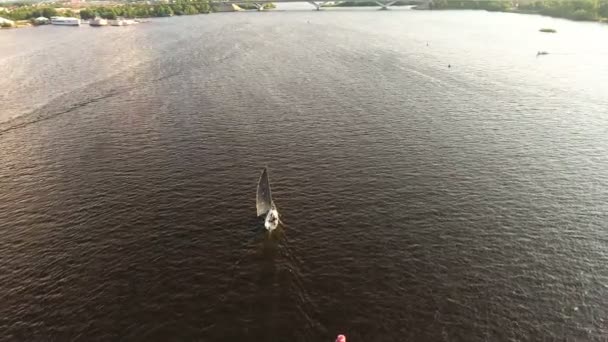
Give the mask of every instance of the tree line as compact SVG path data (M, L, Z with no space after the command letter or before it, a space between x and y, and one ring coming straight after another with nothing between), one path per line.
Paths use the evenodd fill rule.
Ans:
M72 16L87 20L98 16L107 19L116 19L117 17L134 18L159 17L166 17L176 15L190 15L204 13L208 13L213 11L213 6L207 1L199 1L177 0L171 3L148 4L138 3L131 3L122 5L106 6L99 6L87 7L77 12L69 10L60 12L54 7L43 7L21 4L16 6L9 12L0 11L0 16L13 20L30 20L41 16L49 18L53 16Z
M134 18L159 17L166 17L176 15L191 15L211 12L212 8L208 1L203 1L191 2L189 1L179 0L173 3L147 5L149 4L130 4L115 6L107 6L89 7L80 11L80 17L83 19L91 19L97 16L107 19L116 19L117 17Z
M493 1L451 0L434 0L432 8L437 9L481 9L491 11L515 11L532 12L554 17L565 18L575 20L584 20L593 21L608 18L608 0L540 0L525 2L521 3L518 7L514 7L513 1Z
M199 1L177 0L170 3L155 4L129 3L124 5L87 7L81 10L79 14L70 10L60 13L52 6L42 7L23 4L13 4L14 8L9 12L0 12L0 16L13 20L27 20L42 16L48 18L59 15L70 16L79 16L83 19L90 19L97 16L109 19L114 19L118 17L134 18L157 17L165 17L175 15L188 15L213 12L213 6L207 1ZM478 9L492 11L522 11L575 20L597 20L608 19L608 0L538 0L522 3L516 9L511 1L457 0L434 0L431 9ZM345 1L336 5L341 6L353 6L378 5L375 3L357 3ZM246 9L256 8L252 5L248 7L246 0L242 7ZM400 1L397 5L411 4L411 1ZM270 3L267 8L274 7Z
M608 0L535 0L529 1L523 0L519 6L514 6L519 0L504 0L498 1L476 0L434 0L430 5L430 9L474 9L491 11L536 13L554 17L565 18L575 20L583 20L594 21L603 19L608 21ZM376 2L372 1L362 2L342 1L329 6L379 6ZM415 1L403 0L392 4L396 6L403 5L410 5L419 4Z
M340 2L333 4L325 5L322 7L359 7L364 6L375 7L379 6L377 2L371 1L354 2L352 1L342 1L344 2ZM416 5L419 3L415 1L411 1L407 0L408 1L398 1L394 2L391 6L401 6Z
M0 11L0 16L13 20L26 20L43 16L48 18L59 15L56 9L52 7L44 7L44 8L29 6L20 6L13 9L9 12Z
M482 0L478 1L464 0L434 0L431 5L431 9L477 9L491 11L507 11L513 7L511 1L486 1Z
M608 0L559 0L538 0L528 4L520 6L520 9L534 11L545 15L576 20L586 20L593 21L608 18Z

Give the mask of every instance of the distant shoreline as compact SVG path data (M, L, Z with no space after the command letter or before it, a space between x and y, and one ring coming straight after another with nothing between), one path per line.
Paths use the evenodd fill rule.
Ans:
M33 5L14 5L10 7L0 7L0 18L5 18L10 20L13 24L0 25L3 28L17 28L44 25L36 22L36 18L42 17L49 19L54 16L61 16L72 17L81 19L85 25L86 21L97 17L110 20L114 20L118 18L135 19L166 17L187 15L206 14L214 12L226 12L227 10L223 4L213 3L204 0L200 1L176 0L170 3L159 3L150 5L146 3L131 3L111 5L84 6L81 8L60 8L58 4L50 4L45 6ZM257 9L254 2L244 1L243 4L238 6L238 10L248 10ZM264 4L263 9L271 9L276 7L273 3L269 2Z
M11 20L12 24L1 24L0 28L16 28L36 26L35 17L49 17L60 15L79 18L84 21L97 17L108 19L115 19L119 17L134 19L202 14L225 11L219 5L204 1L177 0L174 2L149 5L144 3L131 3L115 5L88 6L81 8L58 8L59 4L53 4L43 7L36 5L12 5L12 7L0 7L0 17ZM497 12L540 15L577 21L608 23L608 4L599 5L587 0L559 1L547 3L538 1L513 7L511 1L434 0L430 8L414 7L418 10L481 10ZM343 1L323 5L322 7L379 7L375 1L364 2L357 2ZM415 2L406 0L396 2L390 6L417 6ZM256 8L254 2L244 1L240 8L247 10ZM264 9L276 8L273 3L264 4Z
M429 8L415 7L418 10L484 10L492 12L498 12L522 14L533 14L576 21L580 21L608 23L608 5L598 6L586 0L577 0L573 2L579 6L572 5L572 2L563 1L559 1L547 4L543 3L532 3L513 8L511 1L494 1L490 2L466 0L465 1L453 0L435 0L433 5ZM322 7L379 7L379 5L373 1L365 2L356 2L344 1L325 5ZM416 6L417 3L410 1L399 1L390 6Z

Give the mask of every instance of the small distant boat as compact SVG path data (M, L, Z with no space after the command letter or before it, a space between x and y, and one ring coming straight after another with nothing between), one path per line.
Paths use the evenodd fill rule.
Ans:
M79 18L69 17L64 17L54 16L56 17L51 17L51 24L55 25L76 26L80 26L81 22Z
M542 28L538 31L546 33L555 33L558 32L554 29L550 28Z
M90 20L89 25L98 27L99 26L107 26L108 24L108 20L99 17L93 18L95 19Z
M264 225L267 230L270 231L274 230L279 224L279 215L275 205L272 199L271 191L268 174L267 168L264 168L260 177L257 187L256 202L257 216L260 216L266 214Z
M536 56L538 57L539 56L543 55L547 55L550 54L546 51L538 51Z

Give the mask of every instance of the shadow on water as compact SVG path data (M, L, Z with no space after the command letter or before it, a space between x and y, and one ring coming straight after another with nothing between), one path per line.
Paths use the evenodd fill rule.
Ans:
M257 218L249 224L249 230L252 234L250 240L244 243L242 247L246 252L234 263L230 272L232 278L227 289L233 289L235 284L243 280L238 278L243 272L243 268L253 269L251 268L259 268L257 280L259 286L259 290L262 291L272 284L272 279L276 273L276 261L280 256L281 242L285 237L285 232L280 225L275 230L270 232L265 229L263 219ZM227 300L226 296L221 296L220 301Z

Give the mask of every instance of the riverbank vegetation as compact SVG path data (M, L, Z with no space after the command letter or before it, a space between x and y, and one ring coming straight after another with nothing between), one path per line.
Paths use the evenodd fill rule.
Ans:
M4 11L0 9L0 16L13 20L32 20L38 17L67 16L79 17L85 20L100 17L107 19L116 19L117 17L132 18L167 17L175 15L190 15L214 12L215 10L214 5L207 1L201 1L175 0L169 3L139 3L135 2L123 4L95 6L91 6L85 7L79 10L63 9L53 6L43 6L36 5L15 3L11 5L10 11ZM246 1L239 7L245 9L257 9L253 3ZM275 8L275 5L271 3L266 3L263 9L268 9Z
M0 10L0 16L14 21L29 20L42 16L48 18L59 15L68 16L79 16L83 19L90 19L98 16L108 19L114 19L118 17L133 18L162 17L177 15L189 15L214 12L214 6L208 1L175 0L168 3L149 3L133 2L121 4L84 7L81 11L62 8L57 4L36 5L21 3L13 3L5 5L8 10ZM534 0L520 1L518 6L515 6L513 1L502 0L496 1L472 0L434 0L430 9L475 9L480 10L538 14L567 19L587 21L603 21L608 22L608 0ZM344 1L326 5L339 7L362 6L379 6L375 1L361 2ZM397 6L416 5L415 1L401 0L391 6ZM246 0L240 7L244 9L256 9L254 4ZM274 8L274 4L265 5L265 9Z
M132 18L163 17L178 15L190 15L202 13L208 13L212 11L212 6L206 1L195 1L178 0L171 3L148 4L140 3L132 3L116 5L92 6L83 8L80 11L67 9L61 9L54 7L41 7L34 5L17 5L12 7L10 11L0 11L0 15L11 20L30 20L41 16L48 18L61 15L79 17L86 20L99 16L106 19L114 19L118 17Z
M368 6L375 7L379 6L377 2L372 1L360 2L345 1L341 1L343 2L338 2L326 4L321 7L358 7L362 6L366 7ZM417 2L413 1L398 1L391 5L392 6L410 6L418 4Z
M27 20L43 16L48 18L59 15L58 10L54 7L44 7L21 5L23 6L16 6L9 11L4 11L0 10L0 16L8 19L16 21L23 20Z
M608 21L608 0L524 0L519 2L519 5L514 5L519 1L504 0L495 1L475 0L434 0L429 9L465 9L522 13L539 14L548 16L575 20L598 21ZM378 7L377 3L373 1L361 2L344 1L326 5L328 7L373 6ZM410 1L399 1L391 6L415 5L420 3Z
M434 0L431 5L431 9L476 9L490 11L507 11L513 8L511 1L473 1L467 0L463 1L449 0Z
M257 10L257 8L255 4L251 2L245 2L241 4L238 4L238 8L239 7L244 10ZM267 3L263 5L263 9L265 10L268 9L272 9L276 8L275 4L271 3Z
M538 0L529 3L520 5L518 10L541 14L549 16L584 21L604 21L608 20L608 0L573 0L563 1L552 0L546 1Z
M479 9L491 11L496 11L539 14L555 17L575 20L598 21L606 20L608 17L608 0L544 0L522 1L515 7L511 1L493 1L441 0L433 0L433 9Z
M155 4L151 5L145 4L129 4L114 6L108 6L88 7L80 11L80 17L83 19L91 19L97 16L107 19L116 19L117 17L132 18L165 17L176 15L191 15L211 12L212 8L208 2L194 2L180 0L169 4Z

